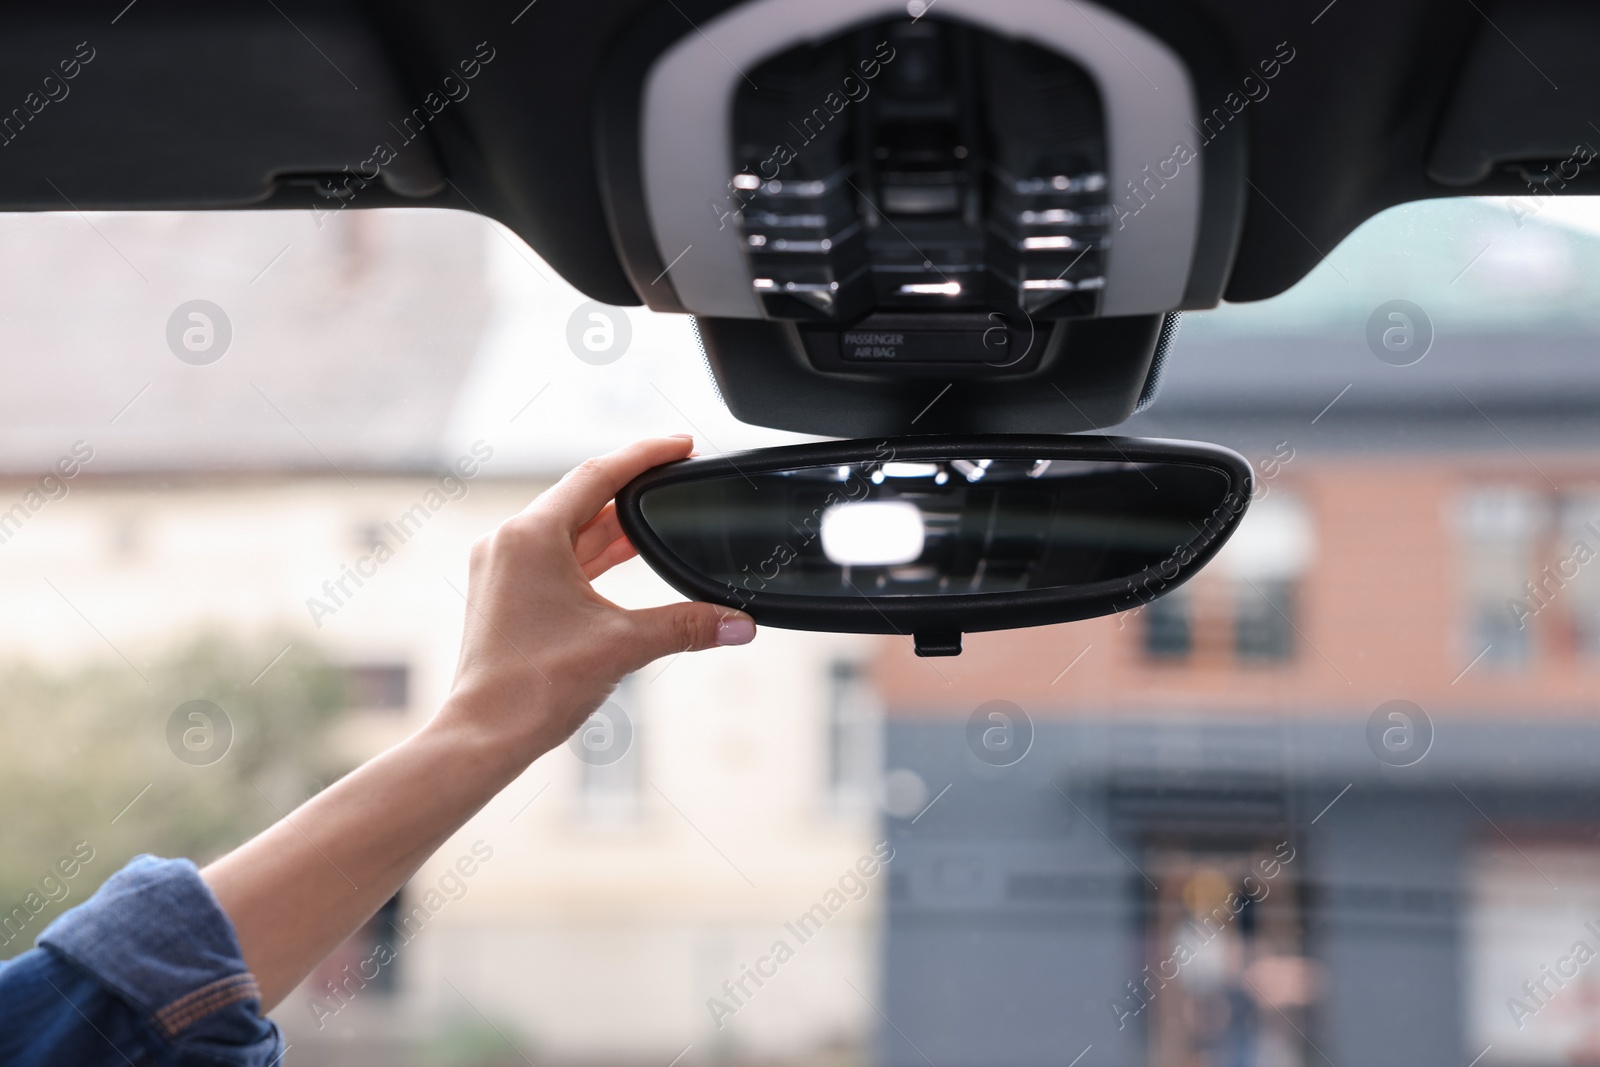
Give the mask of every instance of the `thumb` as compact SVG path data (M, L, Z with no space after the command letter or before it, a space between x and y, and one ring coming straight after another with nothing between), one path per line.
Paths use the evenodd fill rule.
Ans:
M631 650L639 666L662 657L688 651L696 651L722 645L743 645L754 639L756 628L753 619L736 609L707 603L688 602L626 612L632 629Z

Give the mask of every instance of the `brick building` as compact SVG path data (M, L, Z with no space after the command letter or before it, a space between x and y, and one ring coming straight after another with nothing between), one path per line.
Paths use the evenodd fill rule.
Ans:
M1529 302L1587 289L1596 239L1578 230L1516 231L1487 204L1416 205L1370 223L1299 289L1265 306L1227 309L1186 324L1161 400L1124 431L1226 442L1256 462L1259 496L1233 544L1187 588L1134 614L1045 629L971 636L960 659L927 661L892 643L879 666L890 782L908 795L890 833L898 854L887 925L883 1064L989 1065L1138 1064L1541 1064L1597 1062L1600 928L1600 720L1600 420L1594 325L1570 308L1531 326ZM1363 328L1389 297L1406 297L1432 311L1427 357L1402 367L1374 356ZM1451 288L1473 249L1450 261L1481 229L1547 285L1490 299L1511 266Z

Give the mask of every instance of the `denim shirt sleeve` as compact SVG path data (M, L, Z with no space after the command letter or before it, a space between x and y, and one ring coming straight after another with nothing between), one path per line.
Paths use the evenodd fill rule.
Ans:
M283 1054L282 1039L274 1023L260 1017L260 992L244 961L231 923L190 861L139 856L110 878L89 900L61 915L40 934L36 948L0 965L0 1063L22 1067L69 1064L79 1067L135 1064L141 1067L235 1066L272 1067Z

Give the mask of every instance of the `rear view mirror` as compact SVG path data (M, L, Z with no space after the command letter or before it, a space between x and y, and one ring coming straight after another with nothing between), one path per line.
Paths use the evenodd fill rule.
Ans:
M1217 552L1238 524L1253 492L1250 464L1231 450L1197 443L1076 435L909 438L802 445L684 461L647 471L617 494L618 513L625 533L654 570L685 596L740 608L764 625L821 631L912 634L918 655L958 655L962 633L1058 623L1108 614L1146 603L1182 584Z

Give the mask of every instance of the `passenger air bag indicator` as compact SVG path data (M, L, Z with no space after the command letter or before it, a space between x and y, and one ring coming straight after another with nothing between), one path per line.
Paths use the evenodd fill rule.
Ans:
M867 361L876 360L891 360L899 358L905 338L905 333L893 332L859 331L860 332L844 332L842 342L846 359Z
M1011 357L1010 338L999 338L997 333L1010 334L1004 327L999 330L924 330L902 331L866 330L842 331L840 338L840 355L847 362L935 362L1004 363Z
M819 370L860 373L869 364L879 372L901 372L911 375L939 374L972 377L1026 373L1038 366L1054 324L1038 324L1019 314L1009 320L1001 312L940 314L875 314L843 329L807 324L799 326L799 338L812 365Z

